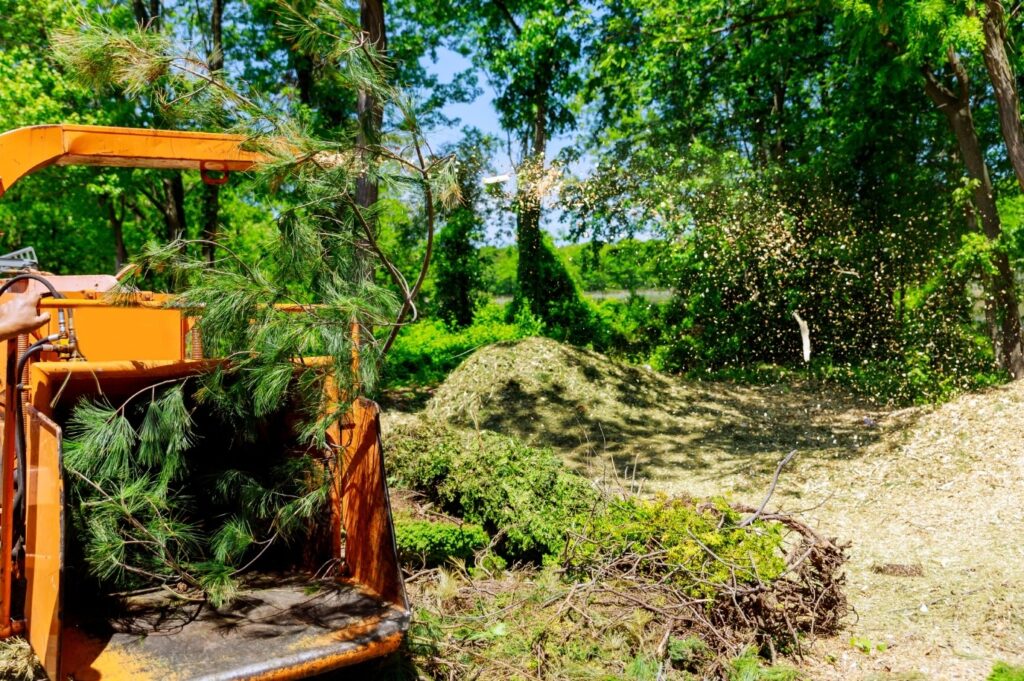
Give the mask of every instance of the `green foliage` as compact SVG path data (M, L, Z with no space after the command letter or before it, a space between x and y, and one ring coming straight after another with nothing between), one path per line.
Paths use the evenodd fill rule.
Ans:
M671 637L666 648L666 654L674 668L689 671L696 671L712 657L712 651L704 641L694 635L682 638Z
M887 645L884 643L877 643L868 638L855 636L850 639L850 646L865 654L871 654L874 652L883 652L887 649Z
M754 528L737 528L741 517L721 501L700 505L688 500L660 498L651 502L629 497L610 502L605 510L588 518L573 533L565 554L565 565L571 574L589 574L619 558L635 559L635 571L656 577L667 571L687 594L700 598L714 598L720 585L734 583L754 583L776 579L784 569L781 528L776 524L756 523Z
M489 537L480 526L472 524L458 524L451 522L424 520L418 520L396 517L395 522L396 542L400 558L404 563L416 567L431 567L447 563L454 559L465 561L473 557L474 553L488 545Z
M541 334L544 327L536 318L522 315L512 322L506 321L507 317L502 306L492 304L477 310L472 326L459 329L450 327L441 320L424 320L408 326L401 331L396 342L387 357L386 380L388 386L417 385L430 385L439 383L467 357L479 348L496 342L509 341Z
M449 428L425 427L392 433L389 442L391 452L389 477L394 485L420 491L446 512L481 526L492 536L500 537L495 550L512 561L526 560L539 561L546 556L558 556L564 548L567 529L576 517L593 509L598 500L597 492L586 480L570 472L552 451L533 449L511 438L489 432L463 433Z
M671 283L671 245L659 239L640 241L627 238L617 242L604 244L588 243L576 243L562 244L555 247L556 256L563 263L571 276L585 292L601 292L611 290L632 290L667 288ZM518 254L515 246L486 246L481 249L481 258L486 261L487 290L494 296L510 296L515 293Z
M538 232L533 235L520 234L517 267L517 290L510 309L510 314L516 315L528 312L544 322L547 336L560 340L582 345L592 342L597 332L597 323L592 309L584 299L578 285L556 252L549 238Z
M988 677L988 681L1024 681L1024 667L1017 666L1013 666L1003 662L997 662L994 666L991 673Z
M444 227L437 237L433 266L434 302L439 317L452 326L464 327L472 323L474 312L483 297L484 267L478 252L478 243L483 239L484 223L484 195L481 184L484 173L490 169L490 157L496 149L495 140L474 130L466 130L464 138L450 150L458 159L458 179L463 202L447 214Z
M474 244L482 232L482 223L469 207L461 207L448 216L444 227L437 237L434 282L436 290L434 298L439 318L456 327L465 327L472 323L474 310L480 300L483 280L483 267Z
M453 159L426 157L413 105L387 83L388 62L361 43L357 19L341 2L316 2L309 11L282 3L280 25L299 50L313 50L338 69L337 74L350 89L371 93L402 113L402 127L387 138L389 144L352 152L359 140L353 130L333 130L328 137L315 136L303 117L282 107L284 100L263 97L242 83L227 82L225 72L211 72L189 49L178 49L172 32L160 33L150 26L122 29L103 16L93 17L81 28L55 33L59 59L93 88L119 88L131 96L152 96L166 115L207 125L224 124L221 113L229 113L235 129L250 136L250 145L269 159L257 169L257 182L280 198L277 239L264 243L256 261L248 261L222 245L223 257L210 261L188 239L149 248L123 291L164 279L181 292L172 304L196 311L207 355L232 357L232 362L203 383L203 398L227 415L261 417L287 401L297 358L326 357L327 362L301 363L295 384L304 395L323 395L328 375L346 397L373 390L385 343L377 344L373 328L397 329L398 303L392 290L376 283L367 251L376 254L406 299L416 296L376 243L372 225L387 203L363 207L356 197L362 176L430 203L428 214L451 208L458 195ZM345 411L346 404L309 404L304 439L322 445L325 427ZM359 344L359 376L351 371L353 351ZM409 311L411 301L403 301L402 312Z
M601 244L595 243L562 245L557 249L560 256L585 291L631 290L663 288L667 283L665 265L671 253L671 245L659 239L642 241L626 238L613 243Z
M83 401L71 413L65 445L65 466L70 475L71 517L77 549L87 573L105 590L123 590L156 584L179 583L202 592L216 608L236 595L238 573L275 544L297 542L311 532L308 521L327 507L327 478L308 455L281 459L283 443L275 441L264 450L252 443L233 442L235 427L259 429L258 421L231 425L205 414L201 433L193 417L199 407L181 384L145 390L116 407ZM211 460L207 451L219 451L217 460Z
M727 673L727 681L797 681L802 677L796 669L786 666L778 665L767 665L763 659L758 656L755 650L748 649L731 661Z

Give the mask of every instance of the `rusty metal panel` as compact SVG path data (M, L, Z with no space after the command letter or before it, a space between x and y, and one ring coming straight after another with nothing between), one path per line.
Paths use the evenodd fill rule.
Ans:
M342 488L342 514L346 534L345 549L345 567L352 578L372 589L387 601L404 608L408 606L398 561L379 430L379 408L374 402L360 398L353 403L348 421L344 424L342 437L344 448Z
M65 523L64 518L64 487L62 463L62 443L61 428L31 406L27 408L26 437L27 480L26 493L26 547L25 568L27 580L25 607L28 640L52 680L60 679L59 669L61 634L61 585Z
M14 440L15 419L12 405L16 405L15 382L16 342L5 342L6 369L3 373L4 383L3 389L4 403L3 439L2 456L0 456L0 628L5 632L1 635L8 636L11 622L12 607L13 559L10 551L1 550L12 545L13 531L13 504L15 455Z

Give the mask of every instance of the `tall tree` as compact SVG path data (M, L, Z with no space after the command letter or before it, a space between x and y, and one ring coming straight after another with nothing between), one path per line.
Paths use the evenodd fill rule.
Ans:
M984 90L985 83L976 85L970 74L971 64L981 53L1000 112L999 118L1006 155L1015 173L1019 164L1024 170L1023 140L1015 88L1005 49L1002 8L998 2L985 4L980 16L974 2L950 2L937 6L925 0L915 0L892 7L858 2L852 3L850 12L859 17L869 17L876 23L875 39L884 44L902 65L919 73L928 98L946 120L954 136L969 188L973 207L981 232L989 242L992 274L987 277L989 302L994 313L988 317L995 323L990 329L998 363L1016 379L1024 378L1024 355L1016 281L1006 248L989 161L989 150L979 133L973 106L978 99L975 90Z
M483 265L477 245L483 236L483 220L482 216L484 197L482 189L483 174L490 168L490 157L497 147L496 141L474 129L465 131L464 138L450 150L459 161L458 181L461 188L462 202L444 215L445 224L438 236L434 268L435 304L440 317L454 326L462 327L471 325L483 286Z
M1021 344L1021 326L1015 278L1006 249L1002 244L1002 226L985 152L977 132L971 105L970 81L967 71L951 47L947 52L947 64L951 72L956 91L945 85L930 65L922 67L926 92L938 110L943 113L956 138L959 151L972 188L972 200L983 233L994 246L992 256L995 273L989 278L989 294L994 314L993 338L998 362L1016 378L1024 378L1024 355Z
M181 171L173 171L162 176L156 188L143 193L161 211L165 226L165 238L169 243L186 237L188 233L184 184ZM132 5L137 24L141 29L158 32L163 28L165 17L161 0L134 0ZM150 101L151 114L159 127L168 127L158 102Z
M373 92L366 90L359 90L357 102L357 119L358 123L357 146L361 149L364 159L368 160L372 154L368 151L370 147L379 143L383 125L384 115L383 104ZM370 62L383 71L384 59L387 52L387 40L383 0L360 0L360 27L369 49L374 54ZM379 185L371 170L367 170L357 179L356 198L357 204L367 209L375 205L379 198ZM362 277L366 279L372 278L372 270L368 267L369 259L364 259ZM370 231L375 230L375 221L372 214L367 214L366 221ZM369 235L364 236L357 225L356 237L357 243L373 236ZM368 245L361 250L368 253L370 249Z
M581 84L580 70L581 42L590 18L590 8L585 3L554 0L495 0L479 3L437 2L426 22L452 35L452 46L469 54L476 65L487 73L498 94L495 102L502 126L517 143L519 154L514 201L518 254L516 306L524 306L549 324L549 331L581 339L589 333L588 312L572 279L547 242L542 225L543 203L557 173L549 165L548 146L552 137L575 126L574 100Z
M215 257L215 246L218 234L220 186L213 182L205 184L203 200L203 238L207 243L203 243L203 251L208 261L212 262ZM223 21L224 7L226 0L212 0L210 10L209 22L210 38L210 48L207 55L207 62L212 73L220 73L224 68Z
M1024 125L1021 120L1020 103L1015 72L1007 51L1008 38L1006 13L1001 0L986 0L981 14L985 43L982 53L998 109L1000 127L1005 144L1008 158L1021 188L1024 189Z

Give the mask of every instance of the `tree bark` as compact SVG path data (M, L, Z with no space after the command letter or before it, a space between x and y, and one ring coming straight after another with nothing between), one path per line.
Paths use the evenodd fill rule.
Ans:
M149 0L148 3L144 0L133 0L132 4L134 15L139 26L144 28L151 27L155 30L159 30L160 26L161 13L161 4L160 0Z
M926 93L944 114L957 140L959 150L969 178L973 183L972 200L985 236L994 245L993 264L996 270L990 281L990 293L999 329L996 355L1003 367L1016 379L1024 378L1024 355L1021 344L1021 329L1018 300L1013 271L1007 254L1001 243L1002 227L983 150L977 134L970 105L969 80L966 71L955 54L949 51L948 62L953 71L960 94L955 93L943 84L929 66L923 69Z
M785 137L784 133L785 117L786 85L785 81L781 79L773 84L772 93L772 106L771 113L775 123L775 129L774 131L775 139L772 145L771 155L774 162L780 162L784 160L786 153Z
M121 206L120 215L118 212L111 197L106 194L99 195L99 204L106 210L111 227L114 241L115 259L114 273L120 271L123 266L127 261L127 253L123 235L123 227L126 210L126 200L122 194L120 201Z
M172 173L161 178L162 197L158 191L156 195L147 195L161 212L164 218L167 238L169 242L182 238L187 234L187 227L184 203L184 186L180 170ZM161 30L162 0L133 0L132 5L136 21L140 27L156 31ZM152 108L158 127L162 123L163 117L158 107L153 104Z
M212 263L215 257L215 245L218 234L219 210L219 198L220 186L207 183L204 187L203 206L203 237L206 242L203 246L203 252L208 262ZM211 43L211 50L208 56L208 63L212 73L216 73L224 69L222 30L223 11L226 0L212 0L210 19Z
M520 294L530 306L534 314L543 315L545 311L536 308L537 302L547 298L541 265L544 261L544 246L541 228L541 205L542 197L536 194L536 187L526 184L517 188L517 245L518 249L517 280ZM538 79L535 96L534 119L532 135L528 137L529 145L524 139L524 148L529 150L524 162L530 174L542 173L545 168L547 136L547 85Z
M357 144L364 149L378 142L383 122L383 106L372 93L364 90L359 92L357 104L358 129L357 136ZM385 54L387 49L383 0L360 0L360 25L366 39L380 55ZM372 207L379 199L379 187L376 179L365 173L357 179L356 194L356 203L364 208ZM357 267L362 271L358 274L364 279L370 279L372 275L371 259L367 258L358 258ZM358 228L355 235L357 245L365 239ZM375 221L368 215L367 218L371 229L375 229ZM368 159L371 154L364 152L363 157ZM369 252L369 249L360 248L360 252Z
M1004 9L1000 0L985 0L986 11L982 21L985 37L984 60L998 108L1000 127L1007 151L1007 155L1020 185L1024 190L1024 126L1021 122L1019 97L1016 85L1016 79L1006 49L1006 35Z
M162 185L164 192L164 199L161 208L164 218L166 230L166 237L169 243L185 237L187 233L187 222L184 205L184 187L181 173L177 171L172 174L162 178Z

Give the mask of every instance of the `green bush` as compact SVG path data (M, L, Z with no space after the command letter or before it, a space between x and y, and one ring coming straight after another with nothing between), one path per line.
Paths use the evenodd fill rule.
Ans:
M955 371L945 371L934 366L928 354L921 351L909 351L899 360L868 362L857 364L834 364L827 362L817 362L812 365L812 375L821 381L842 386L855 393L897 404L926 404L946 401L961 393L1000 384L1007 380L1006 374L988 366L963 367Z
M539 321L528 315L521 315L512 322L507 322L504 307L496 304L490 304L478 310L471 326L456 330L439 320L423 320L405 327L398 336L387 358L385 373L386 383L389 387L412 385L430 385L439 383L467 357L480 347L502 341L510 341L541 334L543 327Z
M594 344L595 349L621 359L638 362L648 363L653 352L664 342L665 319L665 304L652 302L638 296L634 296L624 300L607 299L591 303L595 311L597 332Z
M453 559L469 560L474 553L487 545L489 537L480 526L472 524L458 524L450 522L396 518L395 524L396 542L400 559L403 563L427 567L432 567L448 562Z
M566 532L576 517L591 510L598 501L598 494L587 480L570 472L550 450L531 448L511 438L489 432L463 433L447 427L423 427L399 430L391 435L390 477L394 486L420 491L447 513L480 525L493 536L499 537L496 549L499 554L513 561L540 561L546 556L560 555L565 544Z
M695 636L688 636L683 638L673 637L669 639L666 649L666 654L674 668L689 671L696 671L704 664L713 658L713 654L706 642Z
M604 512L590 515L575 532L566 552L565 566L572 573L588 573L624 556L636 557L634 571L656 577L671 573L684 591L696 598L713 597L720 591L717 586L734 582L753 583L772 580L785 570L781 525L756 522L753 528L739 528L740 515L722 501L699 505L690 500L661 498L650 501L629 497L612 501Z
M926 353L911 351L901 358L853 363L835 363L823 358L814 359L807 367L790 367L774 364L755 364L726 367L715 370L696 368L686 372L687 377L699 380L725 380L748 384L763 385L808 378L826 385L839 386L859 395L890 404L928 404L946 401L961 393L1001 384L1007 380L1006 374L983 365L963 367L956 371L946 371L936 368ZM651 363L657 369L661 368L656 354Z

